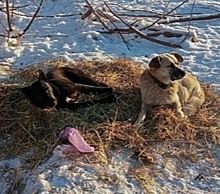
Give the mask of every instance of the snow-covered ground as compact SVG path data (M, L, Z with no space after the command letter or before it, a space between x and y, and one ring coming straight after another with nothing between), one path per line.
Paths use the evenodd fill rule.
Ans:
M68 61L75 61L89 59L110 60L118 57L129 58L141 65L145 66L155 54L174 51L180 53L184 58L183 67L197 76L200 81L212 84L220 91L220 19L185 22L178 22L171 24L154 24L154 28L166 31L183 33L190 30L190 34L196 34L199 42L190 42L191 38L179 37L165 38L161 34L158 39L181 45L182 48L172 48L151 42L132 34L123 35L125 42L119 34L102 33L107 31L94 15L82 20L82 15L89 9L85 0L45 0L39 15L29 29L14 46L10 45L14 39L10 39L9 44L6 38L0 36L0 74L1 82L9 78L10 71L37 64L51 58L63 58ZM1 160L0 165L0 194L10 193L11 188L15 188L16 179L19 179L21 193L144 193L143 189L137 181L131 177L129 172L133 162L124 160L123 155L114 154L108 165L92 164L82 158L82 160L63 157L66 148L61 146L55 149L54 154L48 161L38 166L30 172L22 168L25 158L14 158L10 160ZM149 178L147 189L148 193L220 193L220 155L218 146L209 145L213 160L202 158L196 163L188 161L181 165L179 160L170 158L170 162L161 156L155 155L156 160L154 168L146 169L146 174ZM108 5L126 21L131 24L135 22L134 26L139 30L158 19L151 16L157 13L167 13L184 1L174 0L167 1L155 0L107 0ZM189 0L170 14L175 14L174 20L180 16L189 17L191 12L198 17L204 14L220 14L220 0L203 0L197 1ZM36 9L36 1L26 0L15 0L15 9L13 17L13 31L10 36L16 35L24 29ZM5 10L5 0L0 0L0 35L6 34L3 26L7 26ZM103 1L91 0L90 4L95 8L103 11ZM115 26L122 28L127 27L117 18L113 17ZM115 28L107 19L101 18L111 29ZM200 173L204 176L201 180L196 178ZM100 179L100 175L106 176L106 180ZM166 151L172 154L172 149ZM106 6L105 11L110 14ZM149 172L154 171L154 176ZM150 31L142 31L146 34Z

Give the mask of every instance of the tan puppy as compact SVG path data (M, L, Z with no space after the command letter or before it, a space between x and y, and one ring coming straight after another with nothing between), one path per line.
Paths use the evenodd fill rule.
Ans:
M179 66L179 62L183 62L183 57L176 53L165 53L155 57L150 61L149 66L142 74L140 78L140 85L142 100L141 111L135 124L142 124L146 117L146 115L152 107L164 105L171 105L177 112L181 117L187 117L194 114L199 107L204 103L205 99L205 95L198 81L194 76L189 73L184 72Z

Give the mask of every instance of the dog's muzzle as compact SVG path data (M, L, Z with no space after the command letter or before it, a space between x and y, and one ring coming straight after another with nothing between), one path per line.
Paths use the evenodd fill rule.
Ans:
M173 68L171 72L170 73L170 79L173 81L181 79L185 76L186 73L182 70L178 68Z

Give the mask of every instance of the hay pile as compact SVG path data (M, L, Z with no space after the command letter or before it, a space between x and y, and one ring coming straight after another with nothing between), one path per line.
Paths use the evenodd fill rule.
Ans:
M66 110L41 110L32 105L26 98L11 86L2 84L0 94L0 126L1 142L0 140L1 153L0 158L6 158L32 151L34 157L29 158L30 164L35 164L50 154L54 147L58 143L58 135L63 128L67 125L71 125L77 128L88 143L96 148L96 157L102 151L106 152L111 149L115 149L119 150L125 147L133 149L135 156L145 161L152 163L151 153L154 151L153 146L159 142L166 142L167 140L175 142L179 141L198 146L205 146L210 143L220 144L220 113L219 109L220 105L220 98L210 86L203 85L207 97L206 102L196 115L187 120L177 117L170 109L164 108L156 108L149 117L145 125L141 127L132 125L138 114L140 107L140 93L138 87L138 78L143 70L135 65L132 61L118 59L112 62L85 61L74 64L97 80L105 83L113 87L122 94L117 103L93 106L72 111ZM37 70L36 66L17 73L13 76L10 84L17 83L21 86L26 85L32 82L37 78L33 76ZM48 68L65 65L62 61L53 62L49 61L42 64L42 68Z

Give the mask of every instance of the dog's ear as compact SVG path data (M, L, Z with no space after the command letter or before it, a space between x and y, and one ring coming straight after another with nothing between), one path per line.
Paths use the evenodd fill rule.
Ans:
M38 71L39 76L38 74L38 81L47 81L46 77L44 73L40 68Z
M161 64L162 57L161 56L157 56L155 57L150 61L149 66L151 68L160 68Z
M179 62L183 62L184 59L183 58L180 54L173 52L171 52L172 56L173 54Z

